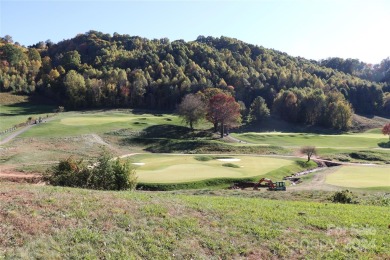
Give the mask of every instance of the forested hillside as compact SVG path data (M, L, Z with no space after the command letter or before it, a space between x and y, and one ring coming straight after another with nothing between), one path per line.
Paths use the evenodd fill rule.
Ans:
M199 36L195 41L187 42L180 40L170 42L168 38L151 40L139 37L119 34L110 35L95 31L91 31L55 44L49 41L39 43L27 48L13 42L10 36L2 38L0 45L0 91L10 91L18 93L36 93L51 98L68 109L122 107L160 109L168 110L175 109L185 95L202 91L208 88L218 88L232 95L244 107L249 108L256 97L261 96L270 110L287 121L322 125L335 128L346 128L342 124L353 111L364 114L390 115L390 62L389 58L376 65L370 65L354 60L344 60L336 58L319 61L290 56L285 53L245 43L239 40L226 37L215 38ZM333 122L333 118L339 118L338 123Z

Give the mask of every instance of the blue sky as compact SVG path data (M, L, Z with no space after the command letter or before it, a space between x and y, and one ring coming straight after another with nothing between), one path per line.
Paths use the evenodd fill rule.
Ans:
M264 0L224 1L220 0L206 1L116 1L98 0L38 1L0 0L0 36L11 35L14 40L25 46L49 39L55 42L71 38L78 34L93 30L112 34L116 32L123 34L136 35L150 39L167 37L171 40L182 39L188 41L195 40L199 35L219 37L222 35L239 39L246 42L282 51L294 56L300 56L315 60L331 57L356 58L364 62L377 63L390 56L390 0Z

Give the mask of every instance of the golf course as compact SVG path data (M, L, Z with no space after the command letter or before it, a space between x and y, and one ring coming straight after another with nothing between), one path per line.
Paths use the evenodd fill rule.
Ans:
M30 118L49 117L42 122L0 136L5 142L0 147L0 221L0 232L6 235L0 245L0 258L31 256L35 258L89 258L130 256L136 258L171 258L173 253L177 258L241 258L256 259L277 257L286 259L292 255L314 258L342 258L347 255L353 258L386 258L390 253L386 245L390 243L387 229L390 183L389 149L377 145L388 141L378 128L341 134L294 132L278 129L274 132L233 132L223 138L211 132L212 124L203 120L195 130L190 130L175 113L144 110L119 109L54 112L55 107L34 105L23 103L1 104L2 129L7 129ZM108 150L114 160L128 162L136 177L138 191L104 191L53 186L43 182L42 177L63 162L70 159L92 169L102 152ZM287 191L269 191L265 188L230 189L234 183L256 183L263 178L285 183ZM318 152L307 163L307 155L299 152L299 147L315 145ZM351 205L335 203L337 194L344 194Z

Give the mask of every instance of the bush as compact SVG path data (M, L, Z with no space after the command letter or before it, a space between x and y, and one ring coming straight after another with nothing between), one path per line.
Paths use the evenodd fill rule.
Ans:
M102 190L130 190L135 189L137 182L137 178L135 174L135 170L132 166L129 161L122 161L118 159L111 159L113 156L104 149L97 161L92 166L88 167L86 165L82 160L77 161L71 157L63 161L60 161L58 165L55 166L46 174L45 179L49 184L57 186L62 186L86 188Z
M221 165L225 167L239 168L241 167L237 165L232 163L226 163Z
M357 202L355 199L355 197L351 191L348 190L345 190L341 191L335 192L331 198L331 201L335 203L352 204L357 204Z
M194 159L200 161L209 161L213 159L211 156L195 156Z

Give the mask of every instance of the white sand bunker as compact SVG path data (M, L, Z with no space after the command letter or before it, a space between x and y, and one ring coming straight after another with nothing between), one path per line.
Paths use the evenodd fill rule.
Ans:
M146 164L144 163L138 162L140 163L132 163L133 165L142 166Z
M234 162L241 161L241 159L235 158L227 158L223 159L218 159L219 161L228 162Z

